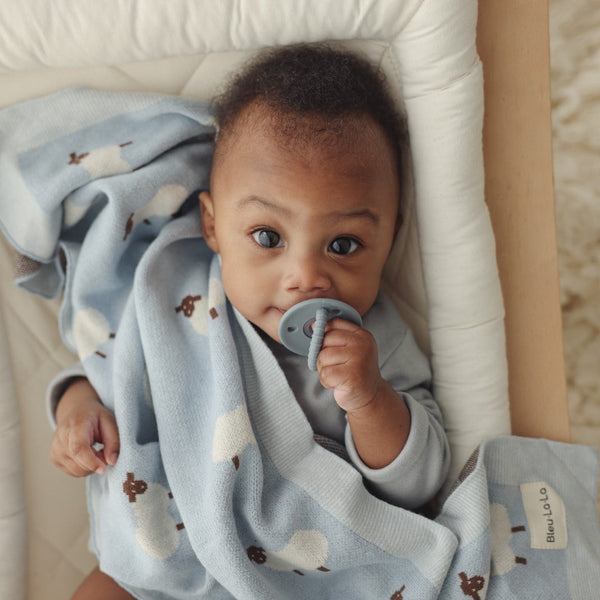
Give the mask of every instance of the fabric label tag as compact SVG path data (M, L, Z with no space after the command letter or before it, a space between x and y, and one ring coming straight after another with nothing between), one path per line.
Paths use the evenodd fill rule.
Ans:
M544 482L531 482L520 485L521 494L530 532L531 548L538 549L556 549L561 550L567 548L567 532L565 507L562 499L552 487Z

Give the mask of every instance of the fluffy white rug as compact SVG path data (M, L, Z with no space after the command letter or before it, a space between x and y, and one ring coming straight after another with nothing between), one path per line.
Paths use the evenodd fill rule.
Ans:
M600 446L600 5L597 0L550 0L551 66L554 148L554 161L562 309L569 401L573 442Z

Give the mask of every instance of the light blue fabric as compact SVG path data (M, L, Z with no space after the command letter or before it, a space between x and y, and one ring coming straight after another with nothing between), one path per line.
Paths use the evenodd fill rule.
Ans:
M273 355L253 327L227 304L220 281L219 262L202 241L194 191L207 186L212 146L211 116L206 105L177 98L71 90L0 112L0 218L3 230L23 255L19 282L35 292L54 297L63 288L62 263L67 265L60 329L67 344L77 350L92 384L117 417L121 438L120 461L103 476L91 475L88 486L92 547L103 569L140 599L251 598L460 599L554 597L590 600L600 587L600 533L594 501L598 460L593 449L538 440L506 437L484 443L434 520L393 506L368 495L359 473L351 465L319 446ZM546 538L563 539L555 532L564 521L568 536L562 549L533 549L535 526L549 527L549 511L555 520ZM545 511L533 516L523 507L533 504ZM533 483L534 499L519 486ZM542 495L553 489L552 504ZM557 508L564 503L565 519Z

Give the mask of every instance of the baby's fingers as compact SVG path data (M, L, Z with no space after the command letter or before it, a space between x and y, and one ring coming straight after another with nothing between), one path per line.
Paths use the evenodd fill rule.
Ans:
M102 453L105 461L109 465L114 466L117 461L120 449L120 441L118 428L113 414L108 411L106 411L101 414L99 422L100 439L104 446Z
M72 427L69 431L66 444L67 455L74 463L88 474L94 472L101 474L105 472L106 468L106 464L102 452L96 451L93 447L94 442L99 441L99 434L97 436L92 423L83 423L79 425Z
M63 462L57 465L65 473L74 477L86 477L92 473L86 468L82 467L77 463L66 455Z
M64 472L69 475L77 477L86 476L98 469L102 463L98 463L86 465L84 459L83 464L74 460L68 447L68 435L66 431L57 430L52 439L50 447L50 458L53 463Z

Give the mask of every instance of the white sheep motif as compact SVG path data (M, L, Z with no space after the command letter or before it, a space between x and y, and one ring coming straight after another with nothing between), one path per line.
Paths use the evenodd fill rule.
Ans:
M257 444L252 428L246 406L245 404L241 404L235 409L220 416L217 420L215 426L212 449L212 458L213 462L218 463L226 461L232 461L236 470L239 468L240 460L240 455L246 447Z
M185 316L192 327L198 334L206 336L208 333L208 317L209 313L208 306L208 299L200 294L196 295L190 294L183 298L180 304L175 308L175 312L180 313Z
M142 222L148 224L151 217L169 217L174 215L179 210L189 194L188 190L183 186L176 184L170 184L161 187L156 193L151 200L130 215L126 225L124 239Z
M215 278L210 278L209 283L208 296L196 295L189 295L182 299L181 303L174 310L187 318L195 331L199 334L204 336L208 336L208 329L209 317L213 320L219 317L219 311L226 301L224 291L221 282Z
M73 341L81 361L82 361L93 354L97 354L104 359L106 355L98 350L99 346L114 337L107 319L100 311L92 308L85 308L76 312L72 328Z
M527 560L521 556L516 556L510 546L510 540L515 533L525 531L525 526L512 526L507 509L503 505L496 503L490 504L491 528L492 575L503 575L511 571L517 565L523 565L527 564Z
M251 545L247 550L248 557L252 561L276 571L282 571L293 572L299 575L303 575L302 570L328 572L329 570L324 566L328 556L328 542L326 538L321 532L314 530L299 530L293 534L284 548L279 551L267 551L263 548Z
M215 307L223 306L226 301L224 289L220 280L216 278L212 277L209 280L208 301L210 307Z
M86 152L79 154L73 151L70 155L69 165L78 165L84 168L90 175L94 179L130 172L132 171L131 165L121 158L121 149L133 143L131 142L126 142L122 144L105 146Z
M137 527L136 532L136 540L145 552L154 558L165 559L171 556L179 545L179 531L184 528L183 524L177 524L169 514L167 509L172 496L163 486L157 483L147 483L142 480L136 480L133 473L128 473L127 478L123 484L123 491L128 497L131 506L136 518Z

